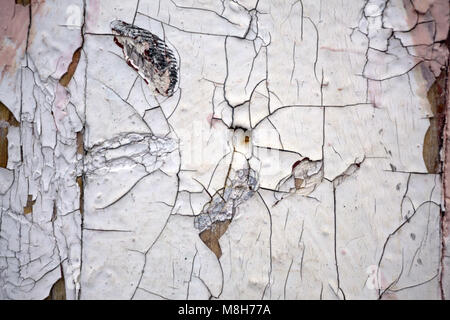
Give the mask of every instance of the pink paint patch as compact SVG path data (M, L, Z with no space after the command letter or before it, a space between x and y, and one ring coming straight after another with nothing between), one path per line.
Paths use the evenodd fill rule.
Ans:
M215 123L220 122L220 120L216 119L213 118L213 113L212 113L208 115L206 119L207 119L207 120L210 125L210 127L215 127Z
M427 12L434 0L412 0L414 6L417 11L423 14L424 14Z
M53 105L53 112L55 121L58 127L61 122L62 119L67 116L66 108L69 102L69 95L65 87L62 86L58 83L56 88L55 97Z
M91 26L94 26L98 19L98 17L100 13L100 1L98 0L91 0L86 3L87 7L87 9L86 7L88 13L86 17L86 30L87 32L91 32L94 30L91 30Z
M382 94L383 92L382 87L382 83L378 81L370 81L369 79L368 84L368 98L370 102L375 106L373 107L380 107L380 102L378 102L382 100Z
M366 52L362 50L358 50L347 48L334 48L326 46L321 46L320 49L323 50L327 50L332 52L345 53L357 54L361 55L365 55L366 53Z
M419 1L413 1L414 8L418 13L423 15L429 13L433 19L434 23L434 27L428 26L425 24L417 25L414 29L409 32L412 40L412 45L415 45L415 55L424 59L424 63L433 73L435 77L438 77L442 70L442 66L445 65L449 54L447 46L443 43L436 43L436 42L445 40L447 37L450 25L449 14L450 5L448 0L421 0ZM414 24L416 20L416 12L407 10L407 19L409 24ZM406 9L410 4L409 0L402 0Z
M17 59L22 57L24 54L29 22L29 6L25 7L21 5L17 5L12 1L3 1L1 6L0 15L0 32L1 36L0 41L0 70L1 74L0 79L4 77L6 73L13 74L17 66Z

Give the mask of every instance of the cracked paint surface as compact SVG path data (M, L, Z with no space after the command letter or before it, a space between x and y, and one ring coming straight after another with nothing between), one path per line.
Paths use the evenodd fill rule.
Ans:
M450 297L448 138L448 53L449 1L368 0L334 1L293 0L155 1L47 0L7 1L1 3L0 74L0 299L444 299Z

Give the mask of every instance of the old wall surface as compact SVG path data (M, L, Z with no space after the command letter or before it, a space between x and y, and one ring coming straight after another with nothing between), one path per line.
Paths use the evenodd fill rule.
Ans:
M448 99L448 51L449 3L445 0L218 0L111 0L25 1L1 0L0 19L0 299L444 299L450 297L450 195Z

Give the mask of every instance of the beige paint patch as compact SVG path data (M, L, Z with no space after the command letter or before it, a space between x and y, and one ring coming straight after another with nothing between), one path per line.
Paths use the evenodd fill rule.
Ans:
M37 201L32 199L32 195L28 195L26 206L24 208L24 215L29 214L33 212L33 206L35 203Z
M67 300L66 297L66 291L64 277L61 278L55 282L50 291L49 296L44 300Z
M200 233L200 238L212 252L216 255L219 260L222 255L222 251L219 242L219 240L226 231L228 227L232 220L226 220L222 222L217 222L211 226L211 228L204 231Z
M6 168L8 161L8 138L7 140L8 130L9 126L14 126L18 128L19 124L9 109L0 101L0 167Z
M435 81L428 91L427 96L433 115L430 119L430 126L425 135L423 146L423 158L426 166L429 173L441 173L441 167L440 150L442 146L442 136L445 117L446 97L445 93L446 77L446 73L442 72L440 76Z

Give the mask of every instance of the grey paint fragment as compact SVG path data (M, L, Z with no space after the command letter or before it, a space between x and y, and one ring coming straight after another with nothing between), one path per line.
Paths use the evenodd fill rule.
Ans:
M208 206L194 219L194 226L201 232L211 227L216 222L220 221L231 220L235 213L235 208L252 197L258 188L258 180L256 171L252 169L241 169L236 171L235 177L225 189L223 196L216 194Z

